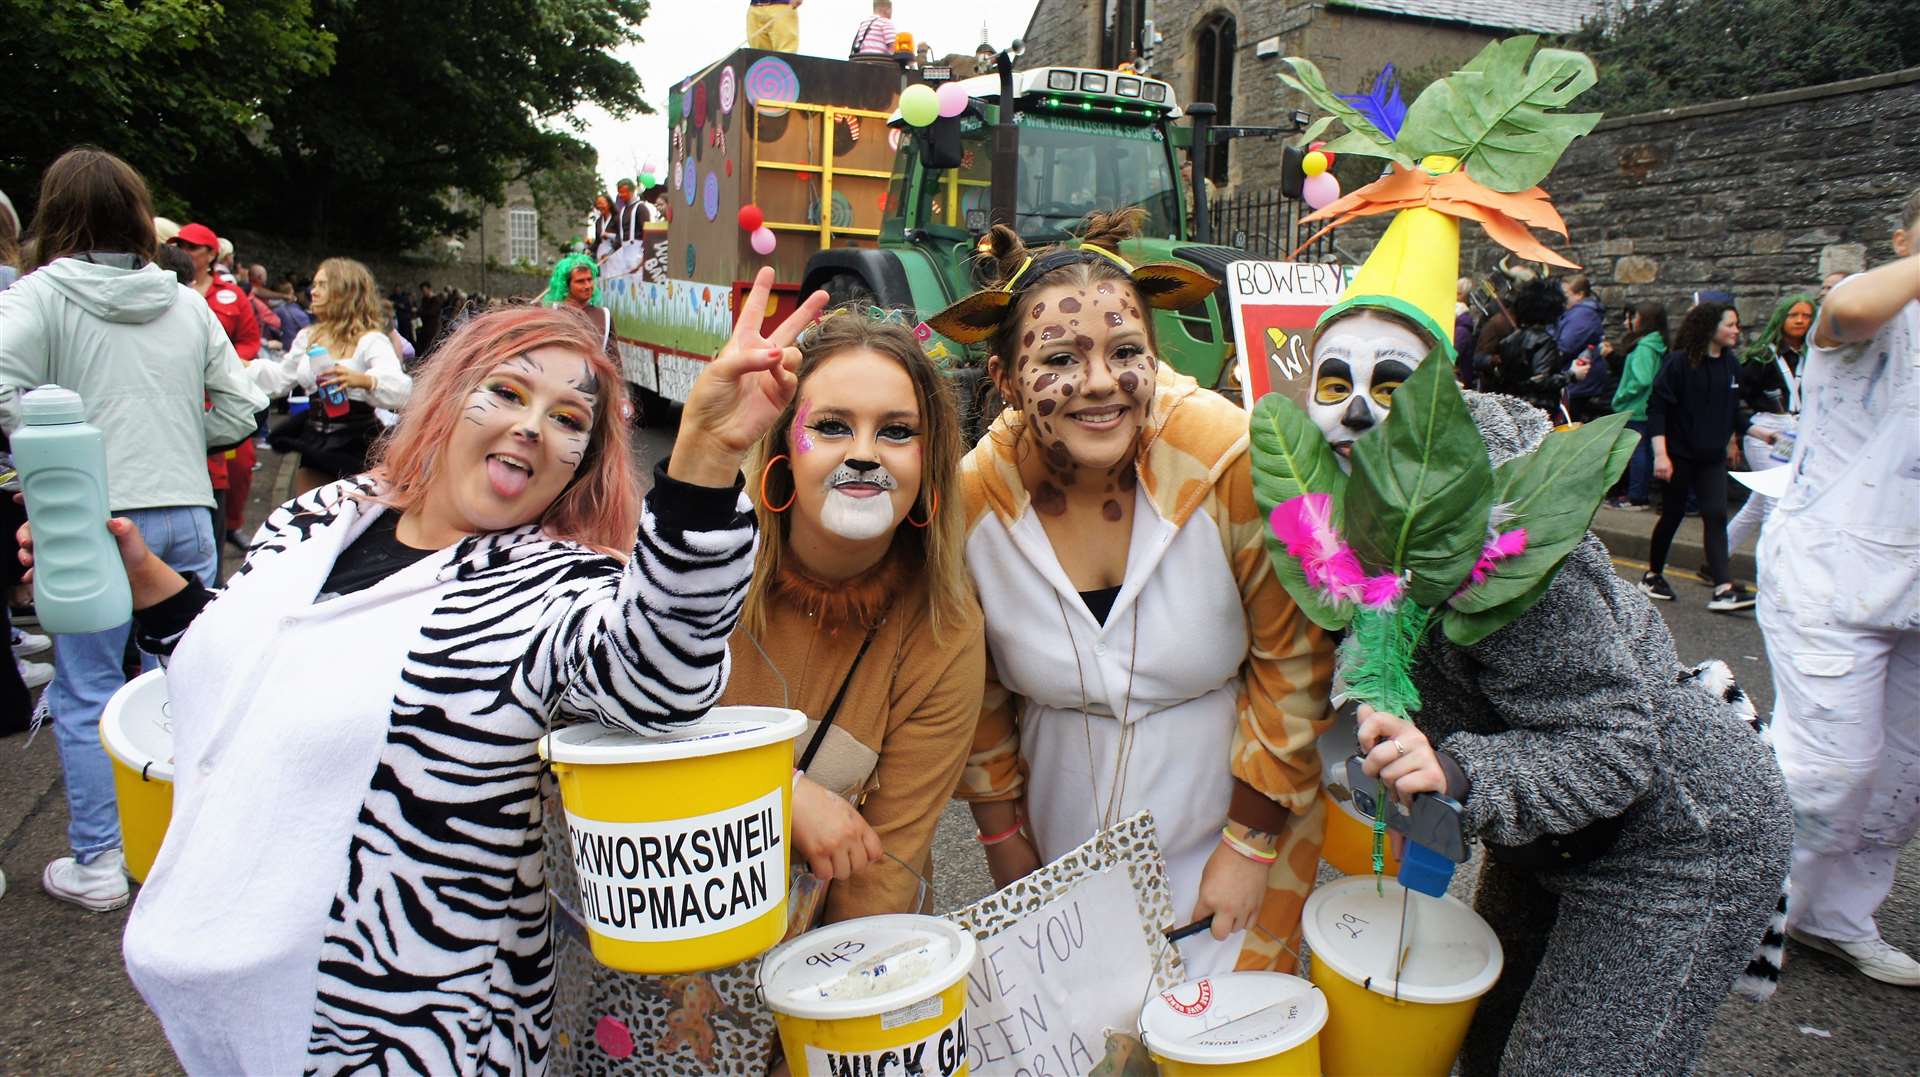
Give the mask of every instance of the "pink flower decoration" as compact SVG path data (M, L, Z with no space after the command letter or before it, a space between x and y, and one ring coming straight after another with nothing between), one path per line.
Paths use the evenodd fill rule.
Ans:
M595 1041L608 1055L615 1059L624 1059L634 1054L635 1046L631 1033L625 1024L611 1015L600 1017L595 1028Z

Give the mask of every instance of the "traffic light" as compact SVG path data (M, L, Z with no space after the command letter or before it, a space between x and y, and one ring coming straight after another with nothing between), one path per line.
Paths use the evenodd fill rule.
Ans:
M1300 199L1303 194L1303 187L1306 177L1303 167L1303 161L1307 151L1304 147L1292 144L1284 144L1283 149L1280 182L1281 193L1285 198Z

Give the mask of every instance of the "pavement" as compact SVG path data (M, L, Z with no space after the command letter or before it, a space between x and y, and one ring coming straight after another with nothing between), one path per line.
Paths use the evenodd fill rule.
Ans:
M124 976L118 947L127 912L95 914L51 900L40 891L38 873L47 861L65 853L66 810L53 738L44 731L29 743L25 735L0 739L0 864L10 883L0 909L0 1033L0 1075L98 1075L180 1073L159 1026ZM1709 1074L1912 1074L1920 1070L1920 1021L1913 1020L1920 994L1871 982L1832 959L1789 943L1787 972L1777 997L1761 1006L1731 999L1720 1009L1700 1071ZM1688 586L1677 571L1672 577L1681 600L1660 605L1686 662L1717 656L1727 660L1763 711L1771 707L1772 689L1763 643L1750 613L1722 615L1705 611L1706 586ZM956 803L943 812L935 845L935 902L943 911L974 901L992 889L968 814ZM1881 930L1895 944L1920 954L1920 850L1910 848L1900 863L1893 894L1880 913ZM1633 538L1651 531L1653 514L1603 511L1595 527L1619 555L1622 576L1637 580L1644 551L1634 554ZM290 490L292 468L283 459L264 452L248 520L257 521ZM646 465L668 449L667 435L649 430L638 449ZM1672 558L1675 566L1695 563L1682 538ZM1457 879L1457 891L1471 888L1471 864ZM1735 574L1751 580L1750 565Z

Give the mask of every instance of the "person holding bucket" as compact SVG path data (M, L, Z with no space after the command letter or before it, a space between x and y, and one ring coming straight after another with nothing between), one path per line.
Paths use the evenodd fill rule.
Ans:
M837 308L797 338L802 357L795 396L748 459L747 470L763 535L740 623L731 641L732 674L722 703L793 707L809 716L810 726L795 740L794 853L827 887L822 911L828 923L925 910L934 830L970 749L986 670L982 617L965 572L958 513L940 510L959 503L960 425L950 386L899 314L863 306ZM581 1006L563 1004L557 1025L595 1064L561 1050L563 1069L620 1068L593 1039L594 1027L606 1015L622 1022L637 1039L669 1045L624 1067L633 1073L765 1073L772 1027L754 995L756 962L690 979L623 975L592 967L583 947L563 940L558 960L567 1001L574 981L592 982ZM671 1037L672 1024L692 1020L707 1030L699 1037ZM716 1000L714 1006L662 1005L691 993ZM707 1021L723 1000L736 1019ZM799 909L789 921L808 926L814 917Z
M761 271L731 338L693 386L673 452L640 500L620 411L621 379L587 326L573 314L527 307L473 317L442 344L372 472L304 493L269 516L240 573L218 595L163 566L125 521L113 521L143 637L172 661L167 675L177 763L173 824L127 926L127 968L189 1073L287 1073L379 1069L454 1074L542 1072L550 1052L552 970L536 743L558 712L621 729L660 734L700 717L719 698L728 670L726 643L749 580L756 529L740 476L741 459L792 398L795 334L826 302L818 293L770 334L760 328L773 272Z
M989 342L989 374L1009 405L962 464L968 566L985 609L991 666L975 744L959 791L970 802L995 882L1004 886L1142 809L1151 810L1181 923L1212 917L1211 931L1179 943L1190 974L1203 975L1235 968L1291 971L1301 911L1318 863L1324 820L1315 737L1326 724L1332 642L1301 615L1273 577L1249 476L1247 413L1157 361L1150 311L1198 304L1217 282L1178 262L1131 266L1115 251L1136 233L1143 213L1136 209L1090 216L1078 242L1030 251L1011 229L994 228L988 265L999 284L948 308L929 323L952 340Z
M1339 487L1343 516L1330 526L1358 573L1378 571L1353 552L1404 549L1378 533L1391 528L1425 560L1385 582L1395 601L1362 603L1400 615L1400 588L1431 614L1396 658L1390 634L1351 631L1341 646L1341 684L1357 694L1382 691L1385 664L1410 681L1413 708L1401 715L1359 704L1356 729L1365 770L1403 804L1422 793L1444 793L1460 804L1459 831L1487 846L1475 907L1497 936L1505 967L1464 1030L1464 1073L1687 1073L1701 1054L1712 1017L1769 934L1776 980L1780 902L1793 829L1782 777L1745 698L1722 663L1683 668L1667 628L1646 598L1617 574L1604 546L1585 526L1631 451L1631 435L1606 420L1551 445L1548 415L1513 397L1454 392L1450 379L1425 377L1424 364L1448 362L1461 215L1487 222L1490 237L1534 260L1571 265L1504 214L1508 208L1558 223L1541 190L1513 193L1513 169L1545 177L1559 150L1533 159L1428 156L1327 207L1322 218L1393 213L1392 224L1314 332L1305 419L1289 426L1289 404L1262 404L1260 415L1291 432L1255 446L1256 475L1268 490L1289 473L1308 491ZM1472 64L1477 82L1456 92L1498 94L1527 68L1533 38L1496 42ZM1441 590L1437 609L1417 590L1442 561L1461 565L1468 582ZM1594 79L1582 54L1550 49L1533 62L1562 64L1575 93ZM1446 497L1486 522L1443 533L1432 507ZM1421 474L1397 495L1378 494L1381 474ZM1297 437L1331 445L1334 468L1321 468ZM1484 448L1493 467L1459 472L1452 460ZM1432 423L1386 426L1389 413L1403 406ZM1324 536L1275 557L1322 557ZM1448 1073L1457 1041L1440 1049L1432 1073ZM1436 144L1431 129L1401 133L1407 144ZM1397 496L1426 502L1364 512ZM1383 141L1374 156L1401 152Z

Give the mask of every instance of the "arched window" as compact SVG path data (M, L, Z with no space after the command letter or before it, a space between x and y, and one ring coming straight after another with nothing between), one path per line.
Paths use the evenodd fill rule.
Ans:
M1216 12L1202 21L1196 31L1194 54L1194 101L1212 102L1217 106L1216 125L1227 125L1233 122L1233 84L1237 37L1236 22L1230 13ZM1220 143L1213 148L1210 177L1215 184L1226 184L1228 175L1229 143Z
M1110 70L1140 54L1147 5L1146 0L1103 0L1103 16L1100 39L1100 67Z

